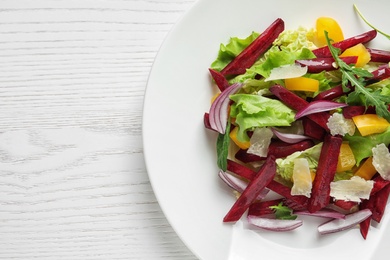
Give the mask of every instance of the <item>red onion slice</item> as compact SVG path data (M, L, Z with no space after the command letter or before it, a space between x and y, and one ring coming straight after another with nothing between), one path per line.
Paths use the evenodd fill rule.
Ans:
M339 212L331 210L323 210L325 209L312 213L310 213L310 212L306 210L298 211L294 211L294 214L297 215L305 215L317 217L322 217L336 219L345 219L345 214L343 214Z
M312 139L309 137L304 135L287 133L283 133L273 128L272 129L272 130L276 137L283 141L287 143L293 144L308 139Z
M315 113L328 111L344 107L349 105L346 105L348 104L331 101L325 100L318 100L311 102L305 107L296 113L295 118L296 119L298 119L307 115L313 114Z
M360 223L372 215L372 212L368 209L364 209L347 215L346 214L345 219L335 219L324 223L317 227L320 234L327 234L342 231L353 227Z
M219 177L231 188L241 193L244 191L248 184L248 182L234 176L223 171L219 171ZM258 195L259 196L255 199L260 200L264 199L269 192L269 189L266 188L262 190L262 192Z
M235 83L230 86L226 89L215 99L210 108L209 115L210 127L214 130L222 134L224 134L226 130L226 127L228 119L228 109L229 103L230 101L229 96L237 91L243 86L239 83Z
M288 220L274 219L258 217L259 216L248 215L247 217L248 223L260 228L272 231L279 231L277 232L284 231L288 231L293 230L303 225L303 221L301 220Z

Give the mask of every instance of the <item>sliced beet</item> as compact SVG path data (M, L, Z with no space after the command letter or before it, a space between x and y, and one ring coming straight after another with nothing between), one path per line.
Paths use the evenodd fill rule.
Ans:
M248 210L248 215L260 216L272 214L274 213L273 209L269 208L272 206L276 206L282 202L283 202L283 199L273 199L275 200L271 200L265 201L255 202L251 204Z
M390 181L384 179L378 174L376 175L375 175L373 179L374 181L374 185L370 195L371 196L376 195L374 194L378 192L390 184Z
M216 70L210 68L209 71L213 79L221 92L222 92L230 86L230 85L227 79L225 78L223 74Z
M225 222L233 222L239 220L241 217L262 191L273 179L276 173L276 166L275 159L271 156L266 159L266 160L253 179L249 183L246 188L239 197L226 215L223 220Z
M371 57L370 60L373 62L389 63L390 61L390 51L374 49L372 48L367 48L368 52L369 52Z
M340 97L346 94L343 89L342 85L338 85L326 90L321 92L315 96L313 100L315 101L318 100L332 100L336 98Z
M339 48L342 52L349 48L361 43L364 44L374 39L377 35L377 31L375 30L371 30L365 33L352 37L346 39L333 44L332 45L337 48ZM320 48L313 50L314 55L318 58L323 57L332 57L332 55L330 51L328 46L325 46Z
M252 180L256 175L256 172L246 166L240 164L232 160L228 159L227 162L227 170L231 172L248 180Z
M379 81L386 79L390 77L390 68L388 64L380 66L378 69L377 69L371 72L373 76L372 77L367 79L370 82L368 83Z
M291 188L284 185L274 180L272 180L267 186L267 188L284 197L289 202L288 206L291 208L296 209L306 209L308 198L302 195L291 195Z
M335 61L333 57L322 57L324 58L319 57L321 58L317 58L302 60L296 60L296 64L302 65L307 67L309 73L319 73L323 71L330 71L338 69L333 65ZM341 57L341 58L345 63L350 64L356 64L358 56L350 56L348 57Z
M366 239L368 234L371 223L371 221L372 217L370 216L359 224L360 231L363 238Z
M299 111L303 109L308 105L308 101L300 97L291 91L280 85L275 85L269 88L269 90L286 105L292 109ZM330 114L326 112L321 112L313 114L306 116L309 118L320 126L327 131L329 131L327 124Z
M390 185L387 185L372 195L370 197L368 200L364 200L361 204L361 209L370 209L372 212L372 219L377 222L380 223L384 213L386 207L390 192Z
M225 68L221 70L222 75L226 76L229 75L237 75L245 73L247 68L251 67L260 56L271 46L274 41L284 29L284 22L282 19L278 18L262 33L247 47L228 64Z
M314 178L311 196L309 199L308 208L309 212L315 212L325 207L329 204L330 198L330 184L333 180L336 172L339 153L340 153L340 148L343 141L342 136L333 136L329 134L325 136L320 155L317 169L315 178Z
M323 128L307 117L305 117L301 119L305 135L315 139L317 140L321 140L322 141L326 133L326 132Z
M366 112L366 108L365 106L361 106L355 105L357 106L349 106L345 107L342 109L342 113L345 119L350 119L355 116L364 114Z
M282 142L284 141L275 141L275 140L270 143L268 151L268 156L273 156L276 158L280 158L285 157L295 152L300 151L306 150L314 145L314 142L311 140L304 140L293 144ZM265 157L261 157L253 154L247 153L247 150L243 150L241 149L235 154L235 158L245 163L260 161L265 160Z
M333 202L334 206L335 206L343 210L350 212L354 211L358 207L358 203L353 201L339 200L337 200Z

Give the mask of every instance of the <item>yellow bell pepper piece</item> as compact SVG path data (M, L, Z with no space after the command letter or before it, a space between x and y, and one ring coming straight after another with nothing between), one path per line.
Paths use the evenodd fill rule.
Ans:
M216 93L211 99L211 105L215 100L215 99L222 93L220 92Z
M369 52L364 45L360 43L361 44L358 44L345 50L340 56L341 57L356 56L358 57L355 67L362 67L364 66L370 61L371 57L370 53Z
M358 130L362 136L366 136L372 134L385 132L390 125L390 124L387 120L375 114L365 114L361 115L358 115L351 118L354 122Z
M238 139L237 137L238 127L234 127L232 131L231 131L229 135L232 141L240 148L245 150L249 148L250 147L250 143L249 141L243 142L239 140Z
M358 176L365 179L366 180L371 180L374 175L375 175L377 171L373 165L372 162L373 158L371 157L369 157L361 164L354 174L356 176Z
M319 89L319 82L318 80L304 77L296 77L298 78L293 78L285 79L285 87L289 90L296 91L300 91L317 92Z
M322 47L326 45L327 45L326 39L325 36L324 31L328 31L328 37L334 41L334 42L338 42L344 40L344 37L343 32L340 26L337 21L332 18L328 17L319 17L316 21L316 29L315 38L314 40L317 47Z
M355 166L356 162L353 152L348 143L342 143L340 150L339 156L338 157L338 161L337 168L336 172L344 172L350 170Z

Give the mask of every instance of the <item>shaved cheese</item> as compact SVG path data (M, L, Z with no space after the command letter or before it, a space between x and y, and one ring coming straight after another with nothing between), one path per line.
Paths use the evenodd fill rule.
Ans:
M347 180L342 180L334 182L333 181L330 185L331 190L329 195L337 200L341 200L357 202L361 202L361 199L369 199L370 194L374 184L374 181L370 180L366 180L362 178L354 175L351 179Z
M352 119L347 119L340 113L334 113L330 116L328 120L327 125L330 130L330 131L333 136L337 135L341 135L343 136L346 134L352 135L355 133L356 127Z
M312 196L311 195L312 183L312 179L311 172L309 166L308 160L305 158L298 158L294 160L293 177L293 186L291 190L291 195L302 195L308 197Z
M271 137L272 139L273 134L272 130L266 127L261 127L255 129L252 136L250 140L250 146L247 151L247 153L253 154L262 157L266 157L268 153L268 149L271 142Z
M292 65L288 65L282 66L272 69L269 77L265 79L265 81L280 80L280 79L295 78L300 77L306 74L308 70L308 67L299 65L297 64L290 64Z
M375 168L381 176L382 178L386 180L390 180L390 154L389 150L385 144L381 143L372 149L373 155L373 161L372 163Z

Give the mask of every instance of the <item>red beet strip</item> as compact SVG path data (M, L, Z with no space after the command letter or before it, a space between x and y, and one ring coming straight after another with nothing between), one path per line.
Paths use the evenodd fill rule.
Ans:
M255 202L250 205L248 211L248 215L260 216L264 215L273 214L274 212L274 210L269 207L274 206L276 206L282 202L283 202L283 199L275 199L273 200L265 201Z
M268 183L272 181L276 173L276 166L275 159L271 156L267 158L267 159L258 172L254 179L250 181L248 185L226 215L223 220L225 222L233 222L239 220L244 213L255 200L260 193L268 184Z
M309 199L308 208L309 212L313 213L323 208L329 204L330 198L330 184L333 180L336 172L339 152L340 152L340 148L343 141L341 136L326 135L322 146L315 178L314 178L311 196Z
M215 70L210 68L209 71L213 79L221 92L222 92L231 85L229 83L228 81L224 76L223 74L218 71Z
M292 109L299 111L305 108L308 104L308 102L291 91L288 90L284 87L280 85L275 85L271 87L270 86L269 90L286 105ZM311 114L307 116L309 118L320 126L327 131L329 130L327 123L330 116L330 114L325 112L318 112L320 113Z
M248 180L253 180L255 177L257 173L251 169L247 167L229 159L227 161L227 170L235 174Z
M343 108L342 111L343 116L347 119L350 119L355 116L365 114L366 110L366 107L364 106L359 106L355 105L357 106L348 106Z
M380 66L378 69L377 69L371 72L373 75L373 77L367 79L370 81L378 81L389 78L390 76L390 68L388 64Z
M386 185L386 186L377 192L375 194L371 195L369 199L362 202L361 205L361 209L370 209L372 212L372 219L377 222L380 223L380 222L382 218L386 207L390 192L390 185Z
M251 67L260 56L271 46L274 41L284 29L284 22L282 19L278 18L262 33L247 47L226 66L221 72L224 76L231 75L237 75L245 73L247 68Z
M351 201L339 200L335 200L333 204L337 207L343 210L350 212L354 211L358 206L359 204L357 202Z
M323 71L329 71L336 70L335 66L334 68L334 63L335 61L333 57L325 57L321 58L318 58L302 60L296 60L296 64L307 67L309 73L319 73ZM341 57L341 58L345 63L350 64L356 64L358 57L356 56L351 56L347 57Z
M342 85L337 85L327 90L323 91L314 97L313 101L320 100L332 100L339 97L344 95L345 94L346 94L343 89Z
M305 140L292 144L286 143L282 141L272 141L269 147L267 156L273 156L276 158L280 158L285 157L297 151L302 151L307 149L313 146L314 142L311 140ZM235 158L245 163L260 161L265 160L265 157L261 157L253 154L247 153L247 150L245 150L239 149L235 155Z
M210 124L209 117L209 113L204 113L204 120L203 120L205 128L211 130L216 131L212 129Z
M390 181L386 180L385 180L378 174L379 175L375 175L374 179L373 177L374 184L373 189L371 191L370 196L372 196L374 195L378 192L383 189L390 184Z
M289 208L291 205L291 208L296 209L302 209L306 208L308 200L308 198L302 195L291 195L291 188L288 187L274 180L272 180L267 186L267 188L282 196L287 200L285 201L289 201ZM292 206L295 205L294 207Z
M363 238L366 239L368 234L371 222L372 217L370 216L359 224L360 231Z
M374 39L377 35L377 31L376 30L372 30L350 38L348 38L342 41L332 44L334 47L339 48L342 52L349 48L354 46L360 43L364 44ZM323 57L332 57L332 56L328 47L329 46L325 46L320 48L313 50L314 55L318 58Z
M380 50L371 48L367 48L368 52L369 52L371 57L370 59L372 62L376 62L389 63L390 61L390 51Z
M308 136L317 140L321 140L322 141L326 133L326 131L320 126L308 118L307 117L303 117L302 119L301 117L302 125L304 130L304 134L307 136Z

